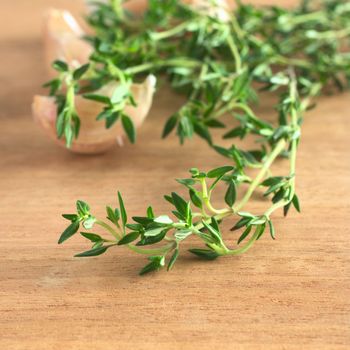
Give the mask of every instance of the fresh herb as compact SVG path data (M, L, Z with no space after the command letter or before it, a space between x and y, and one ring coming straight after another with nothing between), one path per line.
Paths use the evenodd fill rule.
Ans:
M185 197L174 192L164 197L173 207L172 216L165 214L155 215L150 206L145 216L129 218L122 197L118 192L119 208L106 207L109 223L95 219L86 203L77 202L77 214L63 215L71 223L59 239L60 244L80 230L81 225L86 231L100 225L110 236L105 238L95 234L81 233L93 243L92 249L77 256L93 256L102 254L110 247L122 245L137 253L149 256L149 263L142 269L141 274L157 270L167 265L170 270L178 258L182 243L195 234L203 243L204 247L189 249L194 255L209 260L228 255L244 254L266 231L275 239L275 230L271 216L277 209L283 209L285 216L293 206L299 213L300 205L296 192L296 158L304 112L311 107L313 98L324 91L348 89L350 81L350 53L346 50L350 35L350 8L347 1L329 0L318 3L305 0L296 9L284 9L276 6L259 8L239 2L235 11L230 13L229 20L223 20L211 12L198 11L175 0L150 0L148 10L141 19L134 18L122 8L119 1L111 1L109 5L99 3L87 20L97 34L88 38L94 48L89 64L73 71L63 62L55 62L54 66L59 72L59 78L50 82L51 94L56 96L60 107L57 122L58 137L65 137L69 147L74 137L78 137L79 121L74 105L74 95L82 85L79 79L85 79L85 98L93 99L105 105L97 119L106 119L107 128L120 119L131 141L135 141L135 131L130 120L123 112L125 105L134 103L128 87L146 73L166 75L175 90L186 94L188 101L173 115L168 117L163 134L164 138L176 131L181 144L196 134L207 141L208 145L227 159L228 165L205 172L195 169L190 169L190 178L177 180L190 193ZM226 128L220 118L229 113L239 125L222 133L225 139L256 137L259 147L253 150L242 150L235 145L225 148L215 143L210 132L211 128ZM258 117L252 108L257 98L257 89L279 93L276 122L270 123ZM242 211L254 193L263 188L263 196L271 198L271 206L261 213L255 214ZM288 157L290 166L287 174L272 175L270 167L279 156ZM96 95L95 90L111 81L118 81L119 85L112 98ZM217 209L212 202L212 197L218 186L226 186L223 208ZM223 220L236 219L230 236L223 235L220 226ZM246 186L244 197L237 199L237 190ZM257 174L252 178L246 171L251 167ZM233 239L238 243L236 248L229 247Z

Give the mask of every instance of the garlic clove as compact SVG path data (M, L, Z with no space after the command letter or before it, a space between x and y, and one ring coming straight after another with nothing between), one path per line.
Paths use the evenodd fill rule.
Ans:
M102 105L97 102L85 99L78 95L75 100L77 112L81 120L81 126L78 139L74 140L70 150L77 153L92 154L96 154L105 152L117 143L122 146L125 134L119 121L110 128L106 130L104 121L97 121L96 116L102 111ZM131 88L137 106L127 106L124 111L133 121L136 128L142 124L148 113L151 107L155 89L156 79L152 74L141 84L133 84ZM53 139L60 145L65 147L65 139L57 139L56 130L57 108L54 97L39 96L35 96L34 101L32 106L34 118L43 128L49 135ZM95 93L111 97L118 83L110 83Z
M88 62L89 57L93 51L91 45L82 39L85 33L78 23L69 11L52 9L47 12L45 17L43 30L44 40L45 59L47 68L49 72L50 76L54 77L58 74L52 69L51 65L54 60L62 60L68 63L72 68L76 68Z

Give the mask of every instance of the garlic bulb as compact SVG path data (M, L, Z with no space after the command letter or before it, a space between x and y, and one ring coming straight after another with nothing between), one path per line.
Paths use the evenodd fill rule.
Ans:
M106 151L118 142L119 146L123 144L123 140L124 132L120 123L114 124L110 129L106 129L104 121L97 121L96 117L102 110L101 104L97 102L85 99L81 96L77 96L75 101L77 112L81 119L81 126L79 136L73 143L70 150L78 153L93 154L102 153ZM150 75L143 84L133 84L131 88L137 107L129 106L125 107L125 112L133 121L135 127L139 127L142 123L150 110L154 93L156 80L154 76ZM65 139L57 139L56 129L57 106L53 97L41 96L35 96L32 107L35 120L40 124L49 135L52 138L60 145L65 146ZM111 97L115 89L119 85L116 83L110 83L95 93Z
M82 39L84 32L73 17L68 11L50 10L46 16L44 30L46 64L50 74L54 72L50 67L53 61L59 59L68 63L70 67L75 68L87 63L92 50L91 46ZM109 129L106 129L104 121L97 121L96 116L103 110L103 105L97 102L85 99L81 96L75 96L75 103L78 115L81 121L80 133L78 139L74 140L70 150L74 152L90 154L101 153L106 151L118 142L119 146L123 144L124 132L119 122L114 125ZM124 111L132 120L136 128L139 127L146 117L151 107L156 83L156 79L152 74L141 84L134 84L130 87L137 106L127 106ZM34 118L55 141L60 145L65 146L65 139L57 139L56 130L57 107L54 98L45 96L35 96L32 107ZM119 83L115 82L107 85L94 93L111 97Z

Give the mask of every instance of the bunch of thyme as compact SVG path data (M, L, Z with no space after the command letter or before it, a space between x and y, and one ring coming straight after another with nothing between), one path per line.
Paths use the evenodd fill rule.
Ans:
M205 172L191 168L189 178L176 180L187 188L189 194L187 199L174 192L164 197L174 208L171 215L155 215L151 206L145 216L129 218L120 193L118 193L119 208L107 207L107 222L94 218L87 203L77 201L77 214L62 215L71 222L59 239L60 244L79 231L81 226L87 231L98 225L107 231L108 237L89 232L80 233L92 243L92 249L76 256L83 257L100 255L113 246L124 245L135 252L149 257L149 263L142 269L141 275L167 265L170 270L176 261L183 241L194 235L203 240L204 248L192 248L190 252L204 259L214 259L220 256L243 254L268 230L273 239L276 233L270 215L282 207L286 216L292 206L300 212L300 206L295 187L297 150L301 134L301 126L304 112L311 107L313 98L324 91L347 88L350 81L350 54L347 50L350 37L350 7L348 2L339 0L304 1L294 9L275 7L258 8L238 2L236 9L230 13L229 20L222 19L213 12L197 11L177 0L149 1L148 9L142 18L136 18L123 9L121 1L111 0L109 4L95 3L95 11L86 19L97 34L86 38L93 45L94 51L88 64L72 71L65 62L55 62L54 66L60 73L58 78L48 83L59 104L57 123L58 137L65 137L68 147L79 133L79 119L74 107L74 94L84 92L86 98L101 102L101 113L97 118L106 120L106 127L110 127L120 119L131 141L135 141L135 132L130 118L123 113L125 105L135 103L130 90L130 85L150 73L167 77L175 90L186 94L187 100L175 114L168 117L164 127L163 138L175 130L181 143L196 134L205 139L211 148L230 160L231 164ZM228 114L239 122L239 126L225 132L223 138L244 138L248 135L255 136L260 147L254 150L242 150L235 145L225 148L215 143L211 134L211 128L227 128L220 118ZM276 122L270 123L257 116L252 108L260 89L279 93ZM263 187L267 188L263 196L271 196L272 205L259 215L243 211L254 192ZM231 248L224 241L220 228L222 221L229 217L238 217L232 230L242 230L236 248ZM290 168L288 174L272 176L269 168L279 156L289 157ZM224 184L227 188L224 198L225 207L218 209L212 205L212 196L219 184ZM120 82L112 99L96 94L96 89L112 81ZM242 186L247 186L243 199L237 200L237 189ZM249 168L257 168L257 175L253 178L246 173Z

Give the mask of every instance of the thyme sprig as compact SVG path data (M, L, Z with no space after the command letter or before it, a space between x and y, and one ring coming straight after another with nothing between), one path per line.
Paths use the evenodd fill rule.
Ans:
M113 246L123 245L137 253L149 256L149 262L140 273L144 274L167 265L171 269L179 255L183 242L195 234L203 243L204 247L189 249L192 254L211 260L221 256L243 254L267 231L275 239L275 231L271 216L282 207L286 216L291 207L301 211L296 189L296 159L304 111L311 108L314 97L335 87L341 90L348 87L350 80L350 56L347 50L350 34L350 8L345 0L329 0L318 3L304 0L295 10L272 7L259 8L239 3L235 11L230 14L230 20L223 20L211 13L199 12L174 0L158 1L150 0L148 10L141 19L136 19L122 8L120 1L112 1L108 4L97 4L88 21L97 34L87 38L95 48L88 65L72 72L66 63L57 62L60 77L50 83L52 94L56 96L64 116L64 133L58 133L58 137L66 136L67 146L71 144L73 135L77 136L77 115L74 110L73 93L77 93L79 86L83 86L85 97L106 104L97 118L105 120L108 128L121 119L131 141L135 140L131 119L123 113L125 105L134 101L128 87L146 74L166 75L175 90L186 94L188 101L173 115L168 118L162 135L166 137L175 130L181 143L196 134L205 139L214 150L228 159L231 164L205 172L191 168L189 178L177 180L188 190L188 198L174 192L164 197L173 207L172 215L167 214L155 215L150 205L145 216L129 218L121 194L118 193L119 208L106 207L108 221L97 220L91 213L88 204L77 201L77 213L63 216L71 222L60 238L60 244L83 228L88 231L97 226L102 227L108 236L85 232L80 233L92 243L92 249L77 255L81 257L100 255ZM257 139L260 148L253 150L242 150L234 144L227 148L216 143L210 131L213 128L226 128L220 117L228 114L237 120L239 125L225 132L223 138L244 138L250 135ZM267 122L256 115L253 105L257 98L256 88L280 94L276 122ZM254 193L265 187L264 197L271 196L271 204L262 214L243 211ZM225 219L236 217L236 223L231 229L241 231L235 247L223 236L220 226ZM279 156L288 157L290 166L287 174L271 175L271 166ZM112 81L118 81L119 85L111 99L95 94L96 89ZM216 208L211 200L219 185L225 185L224 208ZM237 201L237 191L242 187L246 188L243 197ZM257 169L255 177L248 176L247 168Z
M281 102L286 112L288 125L294 131L278 141L267 155L262 166L254 179L250 179L238 168L230 165L210 170L207 174L196 169L190 169L190 178L177 180L188 189L189 195L187 200L175 192L164 197L175 208L172 212L174 219L165 214L156 216L151 206L144 217L133 217L131 222L127 214L121 194L118 193L119 208L106 207L108 222L97 220L90 212L89 206L81 201L77 201L77 213L63 216L72 222L59 239L60 244L80 230L80 226L87 230L92 229L94 225L100 225L110 237L103 237L97 234L82 232L81 234L93 243L92 249L77 255L79 257L87 257L100 255L113 246L123 245L137 253L149 256L150 262L141 270L141 274L158 269L168 264L168 270L172 268L179 254L182 243L192 235L199 237L207 248L191 248L190 252L202 258L212 260L220 256L241 254L247 251L268 229L273 239L276 235L270 215L279 208L284 208L285 216L292 205L300 212L299 200L295 193L295 172L296 152L300 136L301 106L296 88L296 81L291 74L288 93L284 97ZM272 204L264 213L256 214L242 211L256 189L262 186L268 187L265 196L272 194ZM275 159L286 149L290 149L290 173L286 176L280 176L266 177L267 172ZM220 229L220 224L224 219L233 216L237 217L237 222L231 230L242 230L237 242L237 247L231 248L225 241ZM212 196L219 183L225 184L227 188L225 195L225 207L221 209L215 208L212 203ZM249 187L241 200L237 201L237 188L243 183L248 183ZM146 246L157 244L164 241L163 245L150 249Z

